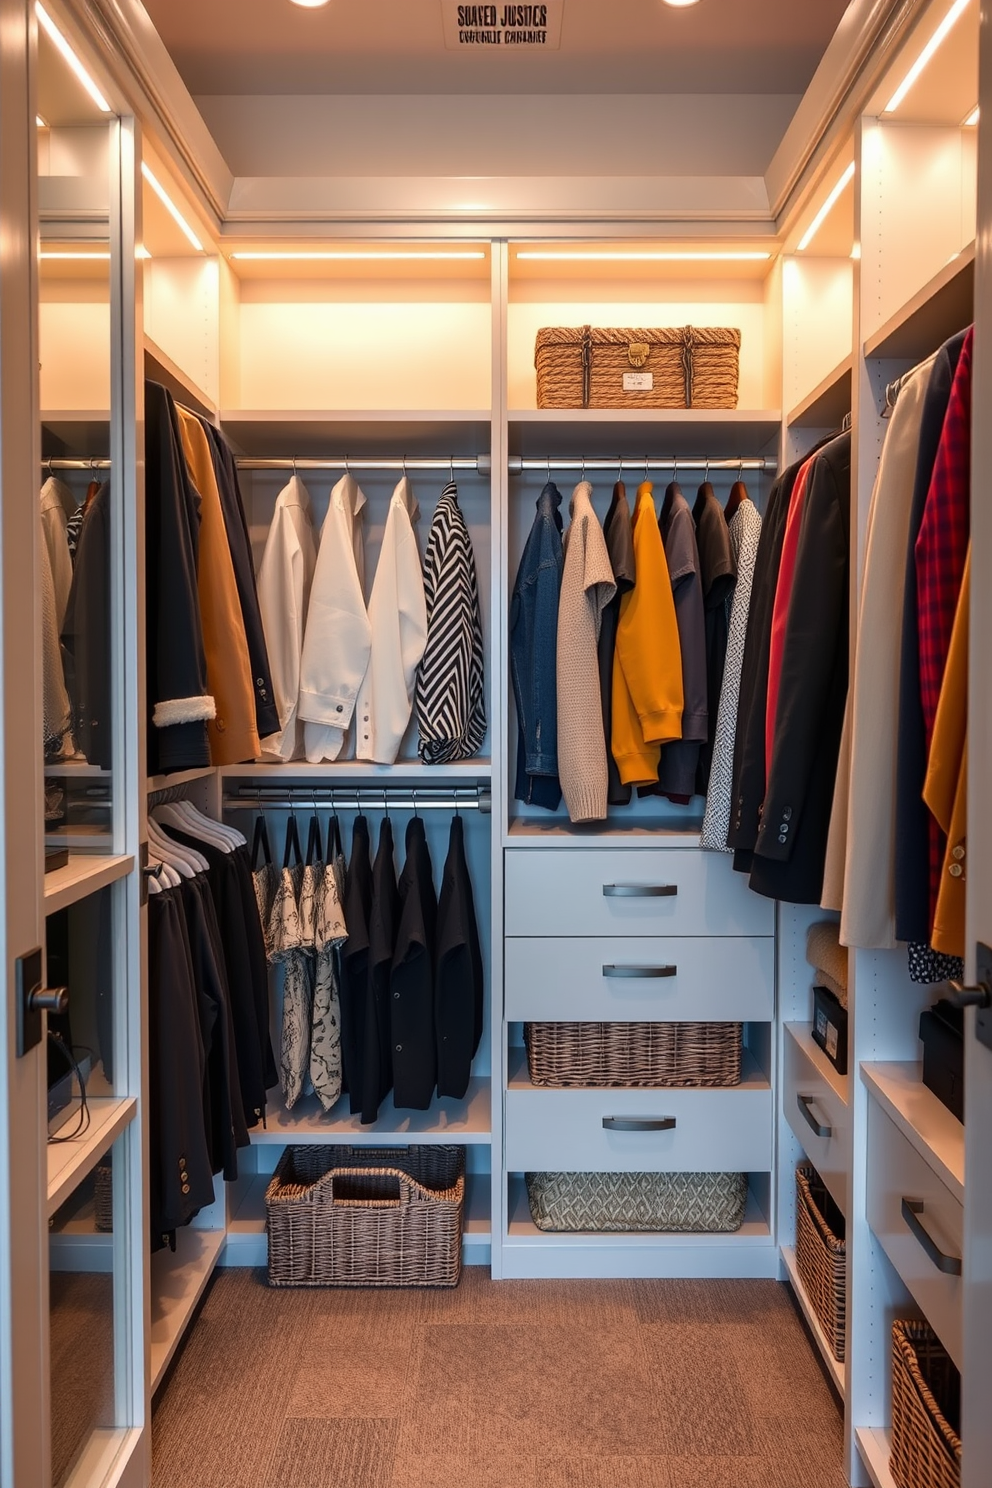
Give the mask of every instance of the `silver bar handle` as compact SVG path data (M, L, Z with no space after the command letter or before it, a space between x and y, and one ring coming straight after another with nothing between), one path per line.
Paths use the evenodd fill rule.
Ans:
M816 1097L804 1095L800 1093L797 1098L799 1108L808 1125L817 1136L823 1138L830 1138L832 1134L832 1127L828 1125L822 1125L816 1117L812 1114L811 1107Z
M962 1258L943 1252L920 1218L925 1212L924 1201L902 1197L901 1208L902 1217L910 1231L933 1264L943 1274L954 1276L962 1276Z
M648 884L615 883L603 885L603 897L620 898L652 898L673 897L677 896L678 886L674 884L662 884L654 885Z
M676 1118L671 1116L659 1117L603 1116L602 1121L603 1128L607 1130L631 1132L673 1130L676 1126Z
M675 977L677 973L677 966L673 964L668 965L652 966L604 964L602 968L602 974L605 978L618 979L658 979Z

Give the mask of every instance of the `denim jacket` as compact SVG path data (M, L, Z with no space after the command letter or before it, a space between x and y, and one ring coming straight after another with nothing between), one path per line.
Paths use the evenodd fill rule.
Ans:
M557 754L557 693L556 660L559 599L563 567L561 496L554 482L547 482L538 500L536 517L525 547L512 592L510 623L510 665L518 722L518 757L515 795L518 800L555 810L561 800Z

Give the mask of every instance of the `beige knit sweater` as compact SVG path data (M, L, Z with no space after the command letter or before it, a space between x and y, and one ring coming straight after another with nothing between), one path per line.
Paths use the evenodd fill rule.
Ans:
M602 716L597 650L603 609L615 595L616 586L602 529L591 502L592 487L583 481L575 489L570 503L571 523L564 537L564 565L559 605L557 651L558 756L559 776L566 807L573 822L602 820L607 816L607 758Z

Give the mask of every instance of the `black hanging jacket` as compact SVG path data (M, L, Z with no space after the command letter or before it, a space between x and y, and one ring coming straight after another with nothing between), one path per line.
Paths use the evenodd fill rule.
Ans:
M436 935L437 903L423 819L415 815L409 821L406 833L406 861L399 881L400 921L390 980L394 1103L398 1109L428 1109L432 1100L437 1077L434 1019L434 951Z
M443 874L437 921L437 959L435 985L435 1018L437 1061L437 1096L465 1097L473 1060L482 1036L484 1012L484 982L482 957L472 889L465 853L463 819L456 814L451 821L448 852Z
M399 894L396 879L392 825L385 815L381 824L378 848L372 871L372 904L369 929L369 973L363 1045L363 1074L361 1091L352 1095L352 1110L361 1109L363 1124L376 1121L379 1106L392 1087L391 1021L390 1012L390 975L400 916Z
M365 1008L369 976L370 924L373 894L368 818L359 814L354 823L351 855L346 875L344 913L348 936L342 950L340 997L343 1089L351 1094L351 1111L360 1111L364 1076Z

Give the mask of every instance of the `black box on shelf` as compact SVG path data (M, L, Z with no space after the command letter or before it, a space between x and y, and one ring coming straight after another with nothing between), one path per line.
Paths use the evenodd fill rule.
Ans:
M825 987L813 986L814 1014L812 1032L813 1038L840 1074L846 1074L848 1065L848 1013L835 995Z
M923 1044L923 1082L959 1120L964 1121L964 1064L963 1011L944 1000L939 1000L920 1016L920 1038Z

